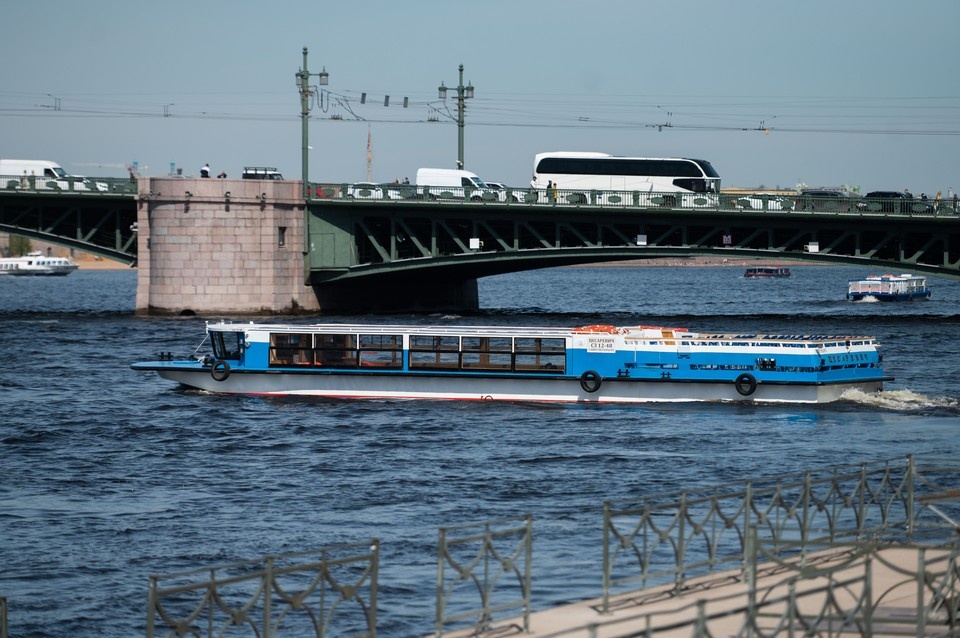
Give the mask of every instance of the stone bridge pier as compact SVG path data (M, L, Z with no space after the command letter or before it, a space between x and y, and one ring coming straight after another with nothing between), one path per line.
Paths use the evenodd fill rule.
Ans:
M161 315L226 315L285 314L320 311L315 291L304 283L304 212L300 181L156 178L146 177L139 180L137 224L138 236L138 280L136 304L136 314Z

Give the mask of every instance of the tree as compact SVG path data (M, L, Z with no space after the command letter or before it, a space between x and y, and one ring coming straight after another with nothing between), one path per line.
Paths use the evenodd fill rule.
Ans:
M21 256L30 252L32 248L29 238L16 235L9 235L9 251L12 256Z

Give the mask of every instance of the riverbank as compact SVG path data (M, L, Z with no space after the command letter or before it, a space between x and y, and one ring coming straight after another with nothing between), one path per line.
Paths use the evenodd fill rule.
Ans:
M94 257L86 257L82 258L74 258L74 262L78 265L80 270L126 270L132 268L127 263L113 260Z

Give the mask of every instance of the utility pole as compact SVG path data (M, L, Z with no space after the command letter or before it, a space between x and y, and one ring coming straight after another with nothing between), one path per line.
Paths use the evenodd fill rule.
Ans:
M464 169L464 139L465 117L465 99L469 99L474 97L474 88L472 84L464 86L463 81L463 74L464 68L462 64L459 67L459 83L457 87L457 114L458 136L458 169ZM438 90L440 99L446 100L447 87L442 82Z
M310 194L308 166L309 162L308 154L309 150L309 120L310 98L314 91L309 84L309 78L313 75L318 78L318 85L323 86L328 84L329 75L323 66L322 72L315 74L309 74L307 63L308 50L305 45L302 50L303 58L303 66L295 75L301 100L302 148L302 175L304 200L309 199Z

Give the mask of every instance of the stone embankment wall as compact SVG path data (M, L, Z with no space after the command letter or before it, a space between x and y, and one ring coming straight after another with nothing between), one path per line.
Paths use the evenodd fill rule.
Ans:
M304 285L303 234L304 213L300 181L157 178L145 177L139 180L138 213L138 280L136 308L138 314L227 316L231 315L280 314L320 310L312 287Z

